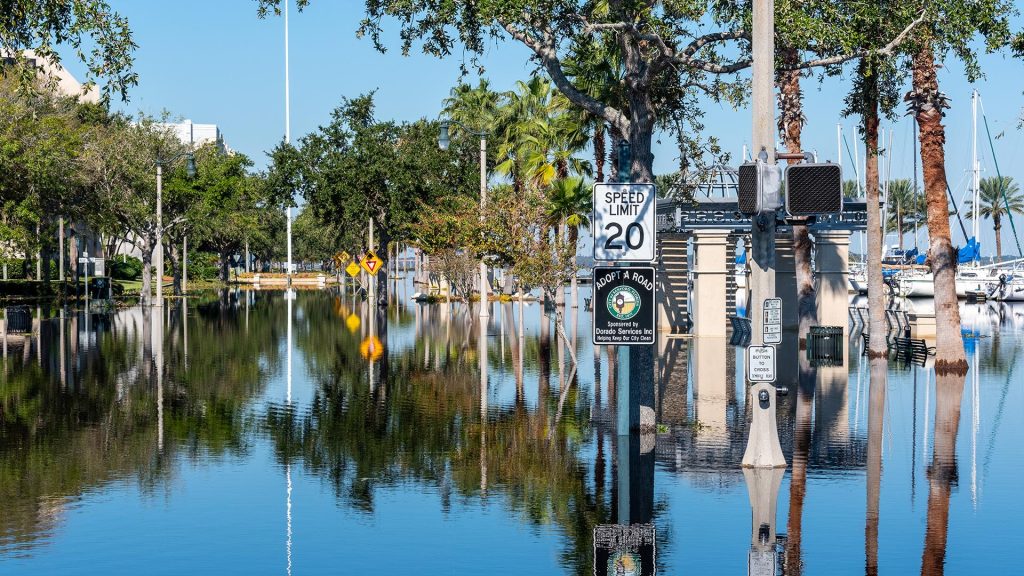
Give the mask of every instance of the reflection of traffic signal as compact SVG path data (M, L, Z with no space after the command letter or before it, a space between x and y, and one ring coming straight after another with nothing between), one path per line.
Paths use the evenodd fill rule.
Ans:
M788 214L796 216L805 216L838 213L842 211L843 204L841 167L837 164L827 163L807 163L788 166L785 171L786 207Z

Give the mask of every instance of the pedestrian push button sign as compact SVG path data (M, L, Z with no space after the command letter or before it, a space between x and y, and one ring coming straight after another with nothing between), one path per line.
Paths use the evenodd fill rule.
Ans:
M594 267L594 343L600 345L604 344L617 345L634 345L651 344L655 342L655 273L653 267Z

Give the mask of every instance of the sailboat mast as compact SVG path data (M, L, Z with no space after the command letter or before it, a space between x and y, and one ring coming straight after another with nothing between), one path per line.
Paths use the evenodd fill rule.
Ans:
M977 90L973 90L972 93L972 215L973 225L972 232L976 242L978 238L979 234L980 219L979 215L980 205L980 174L977 150L977 110L978 94Z

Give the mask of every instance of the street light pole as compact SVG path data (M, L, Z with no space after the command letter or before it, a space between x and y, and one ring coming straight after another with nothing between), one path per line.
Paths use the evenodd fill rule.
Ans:
M163 237L162 216L162 163L158 160L156 164L157 191L156 202L156 249L155 247L157 262L156 295L156 301L153 305L158 307L162 306L162 292L163 294L162 279L164 274L163 251L162 241Z
M484 223L487 198L486 142L489 133L485 130L474 130L456 121L441 121L438 139L438 145L441 150L447 150L450 144L449 129L449 124L456 124L468 133L480 138L480 221ZM489 306L488 291L487 268L483 258L481 258L480 267L480 300L481 304L479 318L489 318Z
M486 171L486 133L481 133L480 139L480 222L484 223L487 198ZM480 309L479 318L485 318L489 317L489 304L487 270L483 257L480 262Z

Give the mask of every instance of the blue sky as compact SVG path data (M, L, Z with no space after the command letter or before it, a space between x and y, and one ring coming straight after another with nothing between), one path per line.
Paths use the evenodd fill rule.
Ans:
M274 17L259 21L254 0L177 0L171 9L166 3L114 0L110 3L129 20L137 43L136 64L140 84L131 90L129 103L117 105L125 111L156 114L165 108L175 115L201 123L218 123L231 147L252 157L258 167L266 166L266 152L284 137L283 51L283 19ZM406 58L396 49L380 55L368 40L355 38L355 30L362 15L363 2L314 0L302 14L293 11L290 20L292 138L296 139L328 121L329 112L345 97L377 89L378 117L405 120L437 116L448 90L459 80L459 55L444 61L416 53ZM988 77L977 83L993 134L1006 134L996 141L996 153L1003 173L1024 182L1024 132L1016 127L1024 101L1024 62L999 54L981 57ZM846 77L827 80L823 85L809 79L804 86L807 123L803 135L805 147L818 151L821 160L836 158L836 123L842 123L852 146L854 119L840 118L852 68L848 68ZM941 89L951 97L953 108L947 112L947 175L958 201L969 182L970 150L970 86L954 60L940 74ZM509 42L494 44L485 56L486 75L497 90L508 89L532 72L527 49ZM717 136L736 159L750 138L750 112L708 103L705 129ZM910 177L912 170L911 120L903 118L884 127L893 130L892 177ZM672 171L677 157L668 138L655 147L655 172ZM983 176L996 174L983 131L979 146ZM398 46L397 27L389 26L385 36L390 45ZM1009 226L1004 231L1004 252L1010 252ZM981 235L989 250L993 246L991 231ZM80 75L82 66L67 61L68 68ZM843 167L850 166L844 150Z

